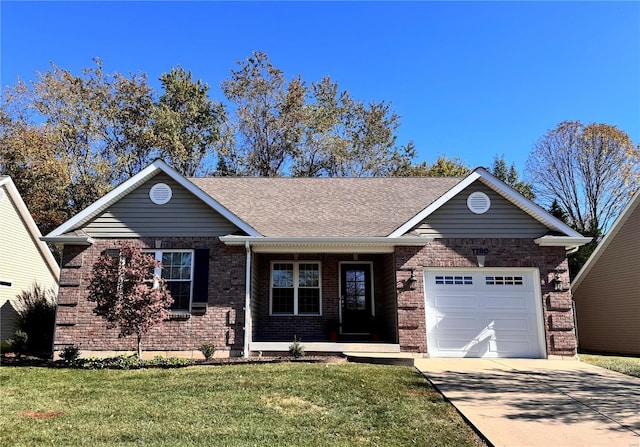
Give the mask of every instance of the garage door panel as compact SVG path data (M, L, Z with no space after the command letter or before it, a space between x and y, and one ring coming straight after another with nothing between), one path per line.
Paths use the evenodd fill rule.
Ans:
M539 294L539 280L537 272L527 269L509 271L488 269L462 270L451 272L426 270L425 275L427 342L430 355L436 357L540 357L544 355L540 311L538 300ZM465 284L455 284L461 277Z
M501 312L509 312L516 309L523 310L530 310L530 297L523 294L513 295L504 294L500 296L486 296L481 300L484 304L483 308L490 311L493 313L494 311Z
M475 317L453 317L439 316L435 317L436 321L436 328L440 331L454 330L452 331L466 330L477 331L482 327L479 319Z
M529 341L525 339L520 340L514 339L510 339L506 341L489 340L489 352L497 354L497 357L511 357L515 356L526 355L530 353L533 347Z
M478 309L479 304L476 298L473 294L462 294L448 295L436 294L434 298L434 303L436 308L444 312L448 310L462 310L466 309L473 310Z

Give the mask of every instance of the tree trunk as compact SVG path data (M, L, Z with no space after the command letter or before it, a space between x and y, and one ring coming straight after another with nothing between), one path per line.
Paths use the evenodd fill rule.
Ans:
M141 361L142 359L141 339L141 335L139 333L137 336L137 350L138 360Z

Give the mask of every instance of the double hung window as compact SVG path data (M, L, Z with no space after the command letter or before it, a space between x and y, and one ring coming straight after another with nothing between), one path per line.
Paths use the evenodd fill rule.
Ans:
M149 252L154 254L156 260L162 262L162 267L155 270L153 274L164 279L174 301L171 307L171 311L190 311L193 293L193 279L194 273L193 268L194 264L193 260L194 256L193 250L154 250Z
M321 315L321 284L320 263L312 261L278 262L272 262L271 275L271 314L276 315Z

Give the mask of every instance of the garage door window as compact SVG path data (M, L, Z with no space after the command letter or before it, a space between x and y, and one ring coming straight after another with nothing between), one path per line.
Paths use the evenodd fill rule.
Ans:
M485 276L486 285L523 285L523 276Z
M472 285L473 281L471 276L453 276L444 275L440 276L435 276L435 285Z

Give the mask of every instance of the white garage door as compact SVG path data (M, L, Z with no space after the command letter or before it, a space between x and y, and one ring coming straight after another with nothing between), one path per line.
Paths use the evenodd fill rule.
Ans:
M478 268L466 270L424 269L427 337L428 351L431 357L485 357L489 358L508 357L541 358L545 357L542 316L540 297L539 274L535 269L495 269Z

